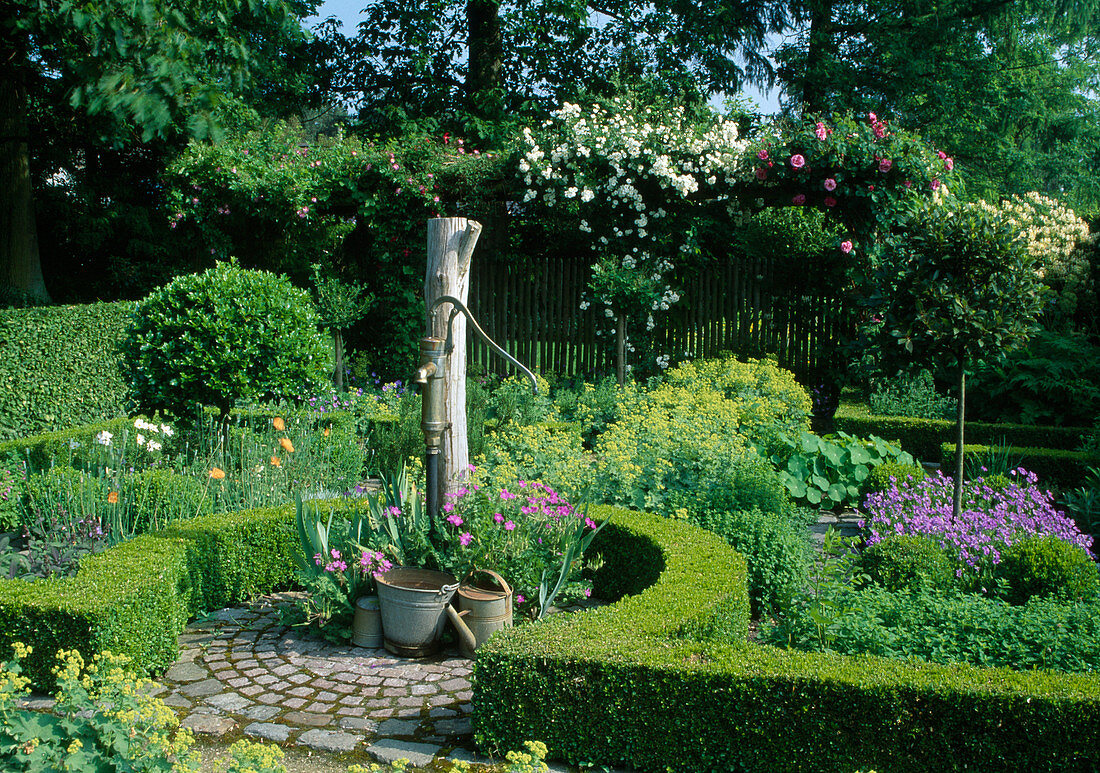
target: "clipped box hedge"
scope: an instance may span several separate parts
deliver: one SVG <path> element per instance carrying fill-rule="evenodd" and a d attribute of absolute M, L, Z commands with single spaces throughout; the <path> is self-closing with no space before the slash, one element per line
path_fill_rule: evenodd
<path fill-rule="evenodd" d="M 129 302 L 0 310 L 0 437 L 9 438 L 100 421 L 124 414 L 127 406 L 127 387 L 121 376 L 118 344 L 135 305 Z"/>
<path fill-rule="evenodd" d="M 834 429 L 863 437 L 873 434 L 885 439 L 898 442 L 904 449 L 923 462 L 944 462 L 941 452 L 942 445 L 954 441 L 956 428 L 955 421 L 894 416 L 878 416 L 871 414 L 866 406 L 858 404 L 841 404 L 834 417 Z M 1008 444 L 1014 447 L 1039 447 L 1073 449 L 1079 446 L 1089 429 L 1083 428 L 973 422 L 968 421 L 965 427 L 966 439 L 979 444 Z"/>
<path fill-rule="evenodd" d="M 1100 765 L 1100 676 L 939 665 L 868 657 L 790 651 L 745 643 L 742 610 L 746 601 L 744 562 L 723 543 L 685 524 L 617 510 L 604 534 L 598 592 L 634 592 L 606 609 L 551 619 L 541 626 L 520 626 L 496 636 L 480 650 L 474 668 L 474 733 L 479 746 L 496 751 L 518 748 L 529 738 L 546 742 L 553 757 L 579 764 L 629 767 L 641 771 L 837 772 L 874 769 L 896 773 L 935 771 L 1093 771 Z M 730 614 L 724 625 L 714 617 Z"/>
<path fill-rule="evenodd" d="M 291 506 L 198 516 L 151 535 L 144 535 L 82 560 L 77 576 L 52 580 L 0 580 L 0 653 L 7 651 L 13 641 L 22 641 L 36 648 L 25 664 L 27 674 L 37 689 L 52 689 L 54 657 L 59 648 L 78 649 L 86 659 L 105 649 L 129 655 L 141 671 L 157 671 L 170 665 L 178 655 L 178 637 L 189 619 L 204 611 L 243 601 L 253 596 L 295 586 L 294 550 L 299 549 Z"/>
<path fill-rule="evenodd" d="M 1100 456 L 1084 452 L 1042 447 L 1012 447 L 1010 456 L 1026 469 L 1037 474 L 1040 485 L 1056 485 L 1063 488 L 1073 488 L 1081 484 L 1090 467 L 1100 467 Z M 944 470 L 955 470 L 955 443 L 944 443 L 941 447 Z M 964 445 L 964 458 L 974 458 L 988 453 L 990 449 L 989 445 L 968 444 Z"/>

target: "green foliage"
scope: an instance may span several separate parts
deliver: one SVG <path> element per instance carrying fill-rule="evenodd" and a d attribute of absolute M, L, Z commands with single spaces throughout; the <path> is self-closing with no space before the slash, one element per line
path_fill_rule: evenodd
<path fill-rule="evenodd" d="M 909 464 L 903 464 L 895 462 L 885 462 L 872 469 L 864 484 L 863 494 L 884 491 L 890 488 L 892 481 L 900 483 L 907 481 L 915 483 L 920 481 L 927 477 L 927 473 L 921 465 L 915 463 Z"/>
<path fill-rule="evenodd" d="M 902 373 L 897 374 L 893 379 L 886 380 L 877 384 L 869 397 L 870 408 L 873 413 L 883 416 L 905 416 L 927 419 L 954 419 L 957 411 L 957 399 L 941 395 L 937 392 L 931 374 L 928 370 L 922 370 L 912 376 Z"/>
<path fill-rule="evenodd" d="M 554 394 L 554 401 L 562 417 L 567 420 L 579 423 L 587 447 L 593 447 L 596 437 L 618 418 L 617 411 L 620 404 L 619 397 L 620 388 L 614 378 L 608 377 L 596 384 L 585 382 L 573 389 L 565 388 L 557 390 Z M 630 389 L 637 388 L 632 384 L 624 388 Z"/>
<path fill-rule="evenodd" d="M 749 589 L 754 618 L 760 619 L 786 611 L 797 596 L 805 590 L 813 562 L 813 550 L 807 525 L 775 513 L 753 510 L 732 512 L 709 510 L 691 511 L 688 517 L 693 523 L 720 535 L 748 561 Z"/>
<path fill-rule="evenodd" d="M 597 575 L 595 595 L 620 601 L 598 613 L 566 616 L 506 631 L 481 650 L 474 665 L 479 707 L 473 718 L 476 742 L 489 749 L 510 749 L 535 736 L 545 740 L 551 758 L 577 763 L 693 773 L 702 770 L 766 770 L 820 773 L 873 768 L 899 773 L 975 770 L 992 772 L 1022 768 L 1053 773 L 1071 768 L 1089 770 L 1100 740 L 1100 680 L 1096 675 L 980 669 L 968 666 L 927 664 L 874 657 L 796 652 L 740 642 L 741 630 L 724 642 L 683 639 L 673 634 L 687 615 L 710 614 L 723 591 L 712 584 L 727 576 L 728 547 L 716 542 L 696 542 L 697 534 L 670 520 L 617 513 L 601 535 L 604 566 Z M 1100 616 L 1082 609 L 1074 622 L 1086 633 Z M 592 722 L 592 705 L 605 707 L 599 722 Z M 1095 648 L 1095 632 L 1077 642 Z M 988 658 L 997 657 L 997 647 L 986 644 Z"/>
<path fill-rule="evenodd" d="M 1037 474 L 1044 485 L 1054 485 L 1064 488 L 1069 488 L 1079 485 L 1085 477 L 1090 466 L 1100 464 L 1100 456 L 1083 452 L 1039 447 L 1014 447 L 1013 451 L 1020 465 Z M 942 466 L 953 469 L 955 454 L 955 446 L 951 443 L 945 443 L 941 446 Z M 988 454 L 991 446 L 967 444 L 964 452 L 977 456 Z"/>
<path fill-rule="evenodd" d="M 937 462 L 941 460 L 941 445 L 954 439 L 955 421 L 878 416 L 870 414 L 866 406 L 846 403 L 841 405 L 834 417 L 834 423 L 838 430 L 861 436 L 875 434 L 897 443 L 904 449 L 922 461 Z M 966 426 L 967 438 L 972 442 L 980 443 L 1007 442 L 1016 448 L 1040 446 L 1071 449 L 1077 447 L 1088 430 L 1080 427 L 1065 427 L 1029 426 L 1017 424 L 992 424 L 967 420 Z"/>
<path fill-rule="evenodd" d="M 124 415 L 127 407 L 126 385 L 119 374 L 120 355 L 118 344 L 127 324 L 132 303 L 113 303 L 0 311 L 0 397 L 0 437 L 6 439 L 92 423 Z"/>
<path fill-rule="evenodd" d="M 77 651 L 58 650 L 56 711 L 39 712 L 17 706 L 29 693 L 21 661 L 42 645 L 31 648 L 16 642 L 12 659 L 4 664 L 0 677 L 0 753 L 6 771 L 33 773 L 66 770 L 93 771 L 172 771 L 196 773 L 199 769 L 199 754 L 190 748 L 190 733 L 175 733 L 180 720 L 160 699 L 148 694 L 149 682 L 136 676 L 128 667 L 128 659 L 105 651 L 88 663 Z"/>
<path fill-rule="evenodd" d="M 1094 600 L 1100 587 L 1097 565 L 1090 555 L 1083 549 L 1052 536 L 1041 537 L 1029 536 L 1014 543 L 1001 552 L 1001 562 L 995 567 L 995 576 L 1004 581 L 1003 593 L 1006 600 L 1014 604 L 1021 604 L 1036 596 L 1047 596 L 1071 601 Z"/>
<path fill-rule="evenodd" d="M 838 509 L 858 505 L 871 472 L 877 466 L 888 463 L 911 465 L 915 463 L 911 455 L 873 435 L 866 440 L 841 432 L 825 438 L 803 431 L 798 441 L 784 438 L 788 444 L 788 455 L 774 454 L 771 461 L 779 467 L 779 477 L 793 498 L 826 509 Z"/>
<path fill-rule="evenodd" d="M 924 535 L 905 534 L 887 537 L 864 549 L 860 557 L 860 569 L 874 582 L 892 591 L 907 590 L 931 590 L 948 588 L 955 584 L 955 561 L 939 543 Z"/>
<path fill-rule="evenodd" d="M 1100 349 L 1084 335 L 1039 331 L 1025 349 L 1018 349 L 999 358 L 988 357 L 978 364 L 967 386 L 975 397 L 968 405 L 968 413 L 984 420 L 1062 426 L 1090 426 L 1100 414 Z"/>
<path fill-rule="evenodd" d="M 323 391 L 329 370 L 328 350 L 318 329 L 319 320 L 308 294 L 291 286 L 287 280 L 266 272 L 245 270 L 232 263 L 221 263 L 202 274 L 183 276 L 151 294 L 138 305 L 123 342 L 124 368 L 132 396 L 144 409 L 182 416 L 190 415 L 197 405 L 216 405 L 224 418 L 238 401 L 290 399 Z"/>
<path fill-rule="evenodd" d="M 514 425 L 505 431 L 497 432 L 488 437 L 484 455 L 474 462 L 479 469 L 487 473 L 486 485 L 500 490 L 518 480 L 539 480 L 549 485 L 571 501 L 576 501 L 597 486 L 598 472 L 591 456 L 584 448 L 582 439 L 575 425 L 555 423 L 541 423 L 532 425 Z"/>
<path fill-rule="evenodd" d="M 941 664 L 971 664 L 985 668 L 1010 666 L 1023 676 L 1032 668 L 1088 673 L 1093 680 L 1100 661 L 1100 616 L 1100 607 L 1095 600 L 1088 603 L 1067 603 L 1057 600 L 1035 598 L 1020 606 L 978 595 L 932 589 L 892 591 L 874 584 L 858 589 L 845 589 L 842 601 L 854 610 L 835 626 L 829 648 L 838 653 L 903 659 L 916 658 Z M 813 621 L 804 615 L 768 632 L 769 639 L 801 648 L 820 648 Z"/>
<path fill-rule="evenodd" d="M 1095 537 L 1100 536 L 1100 469 L 1089 467 L 1082 486 L 1072 490 L 1063 492 L 1061 499 L 1061 503 L 1067 513 L 1075 522 L 1080 530 L 1086 534 L 1091 534 Z"/>

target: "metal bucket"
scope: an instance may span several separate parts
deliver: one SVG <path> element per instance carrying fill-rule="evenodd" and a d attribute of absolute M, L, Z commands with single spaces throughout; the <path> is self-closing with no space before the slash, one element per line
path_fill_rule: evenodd
<path fill-rule="evenodd" d="M 465 577 L 457 592 L 458 596 L 457 605 L 460 612 L 465 612 L 461 618 L 473 635 L 475 648 L 481 646 L 493 633 L 513 625 L 513 590 L 501 576 L 492 570 L 473 570 Z M 496 580 L 499 589 L 486 581 L 476 582 L 471 579 L 476 574 L 485 574 Z M 460 637 L 460 648 L 464 656 L 473 658 L 474 654 L 465 640 Z"/>
<path fill-rule="evenodd" d="M 431 655 L 437 650 L 446 618 L 445 609 L 458 587 L 454 576 L 441 572 L 412 568 L 397 568 L 376 576 L 385 649 L 398 656 L 416 658 Z"/>
<path fill-rule="evenodd" d="M 377 648 L 383 646 L 383 637 L 381 623 L 379 599 L 377 595 L 359 597 L 357 601 L 353 619 L 353 627 L 352 642 L 357 646 L 367 648 Z"/>

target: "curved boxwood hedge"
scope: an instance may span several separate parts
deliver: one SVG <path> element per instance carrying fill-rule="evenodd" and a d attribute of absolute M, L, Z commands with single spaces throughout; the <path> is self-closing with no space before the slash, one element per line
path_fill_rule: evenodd
<path fill-rule="evenodd" d="M 178 638 L 188 620 L 202 612 L 242 601 L 252 596 L 295 586 L 293 551 L 299 549 L 291 505 L 280 507 L 198 516 L 157 533 L 139 537 L 84 559 L 76 577 L 52 580 L 0 580 L 0 656 L 17 640 L 34 645 L 35 651 L 24 663 L 25 673 L 39 690 L 52 689 L 54 656 L 59 648 L 78 649 L 86 659 L 105 649 L 130 656 L 140 671 L 155 671 L 169 666 L 178 655 Z"/>
<path fill-rule="evenodd" d="M 618 510 L 602 536 L 604 564 L 597 579 L 600 594 L 638 593 L 604 609 L 512 629 L 494 637 L 480 652 L 474 667 L 474 731 L 478 745 L 491 750 L 518 749 L 528 738 L 546 741 L 552 756 L 576 763 L 629 767 L 642 771 L 820 771 L 826 773 L 872 768 L 898 773 L 965 770 L 1092 771 L 1100 764 L 1100 680 L 1099 676 L 938 665 L 870 657 L 797 652 L 745 643 L 743 619 L 747 612 L 744 563 L 730 548 L 688 525 Z"/>

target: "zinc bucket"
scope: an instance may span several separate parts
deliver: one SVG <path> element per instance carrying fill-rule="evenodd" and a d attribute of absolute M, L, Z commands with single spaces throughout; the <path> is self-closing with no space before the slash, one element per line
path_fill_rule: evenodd
<path fill-rule="evenodd" d="M 413 568 L 397 568 L 376 576 L 377 589 L 381 610 L 381 618 L 385 649 L 398 656 L 415 658 L 429 656 L 437 650 L 446 619 L 445 609 L 458 587 L 454 576 L 442 572 Z"/>
<path fill-rule="evenodd" d="M 457 605 L 460 612 L 466 611 L 462 619 L 473 635 L 476 647 L 480 647 L 492 634 L 513 625 L 513 590 L 501 576 L 492 570 L 473 570 L 466 576 L 457 591 L 458 598 Z M 496 581 L 496 587 L 486 580 L 476 581 L 472 578 L 478 574 L 487 575 Z M 473 658 L 475 653 L 466 651 L 465 643 L 460 639 L 461 648 L 465 657 Z"/>

